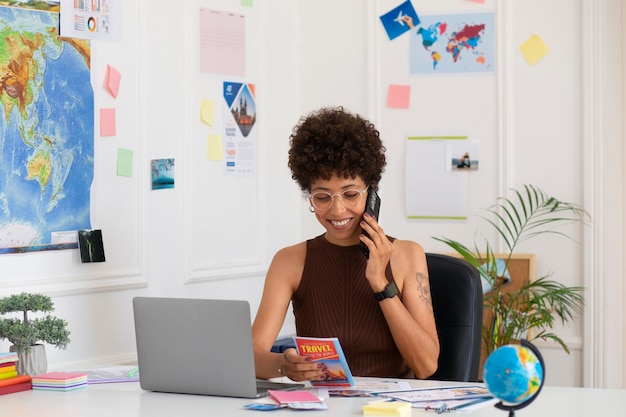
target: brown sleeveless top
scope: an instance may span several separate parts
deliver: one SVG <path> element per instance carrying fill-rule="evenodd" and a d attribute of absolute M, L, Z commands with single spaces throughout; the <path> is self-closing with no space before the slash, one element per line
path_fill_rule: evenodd
<path fill-rule="evenodd" d="M 335 245 L 329 242 L 322 235 L 307 241 L 307 250 L 303 274 L 299 286 L 292 299 L 297 334 L 301 336 L 316 337 L 338 337 L 352 373 L 357 376 L 415 378 L 413 374 L 396 347 L 386 321 L 365 275 L 366 261 L 358 245 L 346 247 Z M 388 264 L 386 274 L 389 281 L 393 281 L 393 275 Z"/>

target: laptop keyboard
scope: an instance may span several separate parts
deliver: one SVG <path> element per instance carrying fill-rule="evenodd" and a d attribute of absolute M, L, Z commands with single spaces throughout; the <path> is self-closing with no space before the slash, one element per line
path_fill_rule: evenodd
<path fill-rule="evenodd" d="M 304 388 L 305 384 L 295 383 L 289 383 L 277 382 L 265 380 L 256 380 L 257 392 L 257 396 L 266 396 L 268 390 L 276 390 L 291 391 Z"/>

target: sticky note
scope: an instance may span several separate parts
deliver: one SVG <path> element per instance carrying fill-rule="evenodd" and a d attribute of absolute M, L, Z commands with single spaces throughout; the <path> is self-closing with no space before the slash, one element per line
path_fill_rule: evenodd
<path fill-rule="evenodd" d="M 390 84 L 388 88 L 387 101 L 387 107 L 393 108 L 409 109 L 411 87 L 408 85 L 402 85 Z"/>
<path fill-rule="evenodd" d="M 223 160 L 223 148 L 221 135 L 217 134 L 213 134 L 208 136 L 208 160 Z"/>
<path fill-rule="evenodd" d="M 523 43 L 518 47 L 529 65 L 533 65 L 545 56 L 549 51 L 548 47 L 541 38 L 537 34 L 533 34 Z"/>
<path fill-rule="evenodd" d="M 279 404 L 299 403 L 310 402 L 322 402 L 324 401 L 309 391 L 303 390 L 288 391 L 272 390 L 268 390 L 268 393 L 272 399 L 276 401 Z"/>
<path fill-rule="evenodd" d="M 363 406 L 362 408 L 364 416 L 396 416 L 403 417 L 411 415 L 411 403 L 406 402 L 394 401 L 376 401 Z"/>
<path fill-rule="evenodd" d="M 132 177 L 133 171 L 133 151 L 128 149 L 118 148 L 117 159 L 117 175 L 119 176 Z"/>
<path fill-rule="evenodd" d="M 121 79 L 121 75 L 118 70 L 111 66 L 112 65 L 107 65 L 106 75 L 105 80 L 105 86 L 107 90 L 114 98 L 117 98 Z"/>
<path fill-rule="evenodd" d="M 100 136 L 116 136 L 116 113 L 115 108 L 101 108 L 100 111 Z"/>
<path fill-rule="evenodd" d="M 202 98 L 201 102 L 200 117 L 202 122 L 210 126 L 214 126 L 214 103 L 206 98 Z"/>
<path fill-rule="evenodd" d="M 253 7 L 253 0 L 241 0 L 240 2 L 241 6 L 246 7 Z"/>

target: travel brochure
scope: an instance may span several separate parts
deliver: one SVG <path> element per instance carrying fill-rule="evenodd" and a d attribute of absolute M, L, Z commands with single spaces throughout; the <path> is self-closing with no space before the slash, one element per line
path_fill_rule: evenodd
<path fill-rule="evenodd" d="M 434 387 L 393 391 L 378 392 L 377 395 L 392 399 L 409 402 L 441 401 L 474 399 L 478 398 L 493 397 L 484 385 L 469 385 L 467 386 L 456 386 Z"/>
<path fill-rule="evenodd" d="M 294 340 L 298 354 L 309 357 L 313 361 L 319 362 L 323 364 L 325 371 L 326 378 L 322 381 L 310 381 L 311 385 L 316 386 L 336 386 L 349 387 L 355 385 L 354 380 L 343 352 L 340 344 L 338 338 L 323 338 L 303 337 L 295 336 Z"/>
<path fill-rule="evenodd" d="M 412 408 L 436 411 L 440 413 L 444 411 L 461 410 L 467 411 L 487 405 L 497 401 L 484 385 L 466 385 L 459 386 L 433 387 L 392 391 L 385 391 L 373 393 L 374 395 L 392 400 L 412 403 Z"/>

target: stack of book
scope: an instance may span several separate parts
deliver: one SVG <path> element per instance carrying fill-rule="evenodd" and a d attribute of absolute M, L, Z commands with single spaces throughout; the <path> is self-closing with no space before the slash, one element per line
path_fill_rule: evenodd
<path fill-rule="evenodd" d="M 18 360 L 18 355 L 14 352 L 9 352 L 7 353 L 0 353 L 0 395 L 23 391 L 32 389 L 32 379 L 30 375 L 18 375 L 16 368 L 16 364 Z"/>
<path fill-rule="evenodd" d="M 35 390 L 63 391 L 69 391 L 87 387 L 88 381 L 88 377 L 86 373 L 78 372 L 53 372 L 35 376 L 32 377 L 32 389 Z"/>

